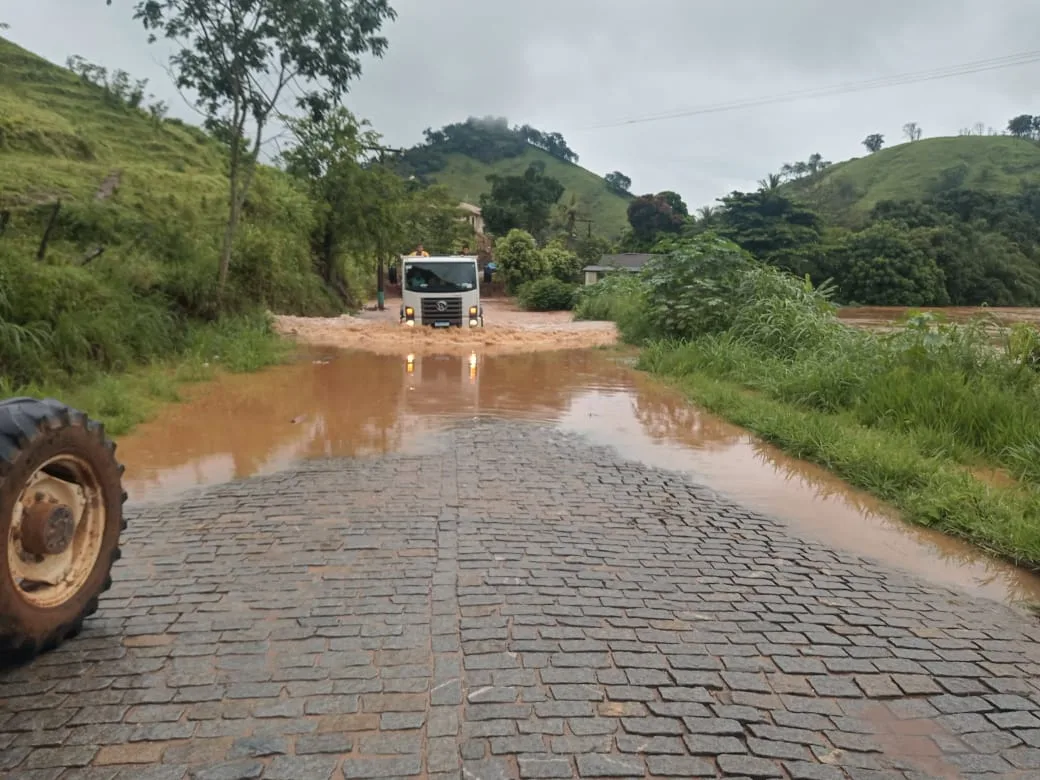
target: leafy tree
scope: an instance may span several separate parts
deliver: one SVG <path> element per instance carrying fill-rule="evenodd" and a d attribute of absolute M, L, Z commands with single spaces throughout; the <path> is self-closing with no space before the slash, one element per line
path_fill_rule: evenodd
<path fill-rule="evenodd" d="M 614 171 L 607 174 L 604 178 L 609 188 L 614 191 L 620 194 L 629 194 L 631 188 L 632 182 L 630 178 L 619 171 Z"/>
<path fill-rule="evenodd" d="M 297 105 L 317 120 L 330 111 L 361 72 L 361 56 L 368 54 L 382 56 L 388 41 L 377 34 L 384 22 L 397 17 L 387 0 L 264 0 L 137 0 L 133 17 L 142 22 L 152 43 L 161 36 L 173 41 L 176 48 L 169 61 L 176 86 L 193 92 L 196 104 L 211 124 L 225 127 L 229 141 L 229 212 L 220 256 L 218 291 L 222 295 L 227 280 L 236 230 L 253 178 L 265 131 L 291 84 L 296 89 Z"/>
<path fill-rule="evenodd" d="M 842 251 L 841 271 L 837 280 L 843 299 L 867 305 L 890 305 L 909 306 L 944 305 L 949 303 L 943 272 L 929 253 L 907 233 L 892 223 L 881 222 L 849 237 Z"/>
<path fill-rule="evenodd" d="M 641 273 L 645 289 L 644 330 L 655 337 L 683 339 L 724 330 L 731 324 L 736 307 L 731 304 L 741 274 L 755 265 L 754 260 L 739 247 L 708 232 L 697 238 L 675 242 L 667 253 L 657 254 L 645 265 Z"/>
<path fill-rule="evenodd" d="M 785 163 L 781 168 L 780 175 L 781 179 L 785 181 L 798 179 L 817 174 L 832 164 L 830 161 L 824 160 L 819 153 L 815 153 L 806 161 L 800 161 L 793 163 Z"/>
<path fill-rule="evenodd" d="M 751 193 L 735 191 L 721 200 L 723 208 L 718 218 L 720 235 L 731 240 L 760 260 L 800 275 L 807 273 L 819 273 L 811 259 L 819 247 L 822 231 L 822 222 L 815 212 L 775 191 L 761 190 Z"/>
<path fill-rule="evenodd" d="M 910 143 L 921 139 L 923 131 L 916 122 L 909 122 L 903 125 L 903 133 Z"/>
<path fill-rule="evenodd" d="M 502 236 L 514 229 L 523 229 L 535 235 L 543 235 L 549 225 L 553 206 L 563 194 L 564 188 L 560 182 L 544 173 L 544 165 L 536 162 L 530 164 L 524 174 L 518 176 L 488 175 L 487 180 L 491 185 L 491 192 L 481 195 L 480 205 L 487 230 L 494 235 Z"/>
<path fill-rule="evenodd" d="M 306 117 L 288 121 L 288 125 L 295 138 L 295 145 L 281 156 L 287 171 L 304 183 L 317 205 L 318 216 L 313 243 L 316 266 L 324 281 L 348 301 L 352 300 L 345 263 L 350 253 L 386 257 L 392 253 L 398 230 L 396 206 L 404 193 L 399 179 L 380 176 L 381 169 L 366 168 L 361 165 L 364 148 L 378 143 L 378 135 L 344 108 L 337 108 L 319 119 Z"/>
<path fill-rule="evenodd" d="M 875 133 L 867 136 L 862 143 L 870 153 L 875 153 L 881 150 L 884 145 L 884 136 L 881 134 Z"/>
<path fill-rule="evenodd" d="M 457 200 L 444 186 L 416 187 L 409 191 L 399 207 L 402 223 L 402 235 L 397 248 L 401 252 L 411 252 L 420 242 L 432 254 L 452 254 L 463 244 L 468 244 L 471 248 L 475 246 L 475 236 L 471 226 L 460 217 Z"/>
<path fill-rule="evenodd" d="M 1035 117 L 1027 114 L 1023 114 L 1009 120 L 1007 128 L 1009 133 L 1014 136 L 1021 138 L 1036 139 L 1039 137 L 1038 132 L 1040 129 L 1040 122 L 1037 121 L 1040 117 Z"/>
<path fill-rule="evenodd" d="M 817 153 L 813 153 L 809 158 L 807 162 L 807 167 L 810 175 L 813 175 L 823 170 L 833 164 L 829 161 L 823 159 L 821 154 Z"/>
<path fill-rule="evenodd" d="M 671 203 L 660 195 L 652 195 L 648 194 L 634 199 L 628 206 L 627 215 L 634 240 L 645 245 L 652 244 L 660 233 L 679 233 L 683 225 L 684 219 L 682 214 L 676 213 Z"/>
<path fill-rule="evenodd" d="M 577 281 L 584 264 L 576 253 L 554 241 L 541 250 L 544 263 L 550 274 L 560 281 L 569 283 Z"/>
<path fill-rule="evenodd" d="M 585 265 L 598 263 L 603 255 L 611 253 L 614 248 L 609 241 L 597 236 L 588 236 L 579 238 L 577 243 L 576 252 L 582 263 L 582 268 Z"/>
<path fill-rule="evenodd" d="M 677 215 L 685 219 L 689 216 L 689 211 L 687 206 L 679 194 L 673 191 L 663 191 L 658 193 L 656 197 L 662 199 L 671 207 L 673 214 Z"/>
<path fill-rule="evenodd" d="M 498 239 L 495 245 L 494 256 L 501 276 L 504 280 L 508 291 L 514 293 L 525 283 L 548 275 L 549 270 L 545 257 L 538 249 L 534 237 L 528 232 L 518 229 L 512 229 L 504 236 Z"/>

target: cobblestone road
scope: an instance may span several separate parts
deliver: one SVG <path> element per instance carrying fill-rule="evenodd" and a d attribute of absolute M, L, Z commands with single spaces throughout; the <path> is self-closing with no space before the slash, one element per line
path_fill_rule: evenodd
<path fill-rule="evenodd" d="M 356 461 L 314 461 L 294 472 L 221 487 L 173 506 L 135 510 L 115 588 L 80 639 L 0 679 L 0 774 L 18 778 L 300 778 L 530 778 L 729 777 L 818 779 L 1040 777 L 1040 632 L 1036 623 L 1001 606 L 930 587 L 872 564 L 790 537 L 779 524 L 727 503 L 679 477 L 633 464 L 547 428 L 515 423 L 488 423 L 443 434 L 429 453 Z"/>

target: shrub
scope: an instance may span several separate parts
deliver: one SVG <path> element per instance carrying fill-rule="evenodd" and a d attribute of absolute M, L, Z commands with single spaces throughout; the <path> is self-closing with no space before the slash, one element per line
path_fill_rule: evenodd
<path fill-rule="evenodd" d="M 538 250 L 535 240 L 531 234 L 519 229 L 513 229 L 505 236 L 499 239 L 495 245 L 494 256 L 499 268 L 499 274 L 504 281 L 508 292 L 515 294 L 524 283 L 546 276 L 549 270 L 544 255 Z"/>
<path fill-rule="evenodd" d="M 576 282 L 580 275 L 583 264 L 578 255 L 557 244 L 550 244 L 541 250 L 543 261 L 550 274 L 561 281 L 571 283 Z"/>
<path fill-rule="evenodd" d="M 518 297 L 520 305 L 525 309 L 532 311 L 552 311 L 569 310 L 573 308 L 577 291 L 577 286 L 552 277 L 547 277 L 525 283 L 519 290 Z"/>

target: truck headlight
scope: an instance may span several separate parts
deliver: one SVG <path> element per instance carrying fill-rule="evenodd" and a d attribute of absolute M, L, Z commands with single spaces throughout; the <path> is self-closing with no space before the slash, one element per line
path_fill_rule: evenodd
<path fill-rule="evenodd" d="M 405 317 L 410 319 L 414 318 L 415 311 L 413 307 L 405 307 Z"/>
<path fill-rule="evenodd" d="M 469 309 L 469 315 L 472 320 L 478 316 L 478 306 L 471 306 Z"/>

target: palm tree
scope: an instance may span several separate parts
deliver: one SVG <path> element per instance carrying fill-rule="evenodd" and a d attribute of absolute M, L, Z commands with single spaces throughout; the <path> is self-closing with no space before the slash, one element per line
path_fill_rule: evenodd
<path fill-rule="evenodd" d="M 582 215 L 582 205 L 576 194 L 572 192 L 567 202 L 558 204 L 557 211 L 558 218 L 566 233 L 569 247 L 572 245 L 576 237 L 576 222 Z"/>
<path fill-rule="evenodd" d="M 761 191 L 765 191 L 769 192 L 776 191 L 781 185 L 783 181 L 781 174 L 771 173 L 765 179 L 759 180 L 758 183 Z"/>

